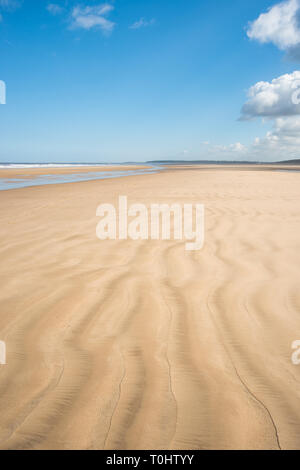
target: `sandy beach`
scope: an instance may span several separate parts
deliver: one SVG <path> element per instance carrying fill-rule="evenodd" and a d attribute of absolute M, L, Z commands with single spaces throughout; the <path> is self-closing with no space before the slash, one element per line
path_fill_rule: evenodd
<path fill-rule="evenodd" d="M 70 166 L 53 167 L 51 166 L 45 167 L 40 167 L 14 168 L 11 167 L 7 168 L 0 168 L 0 178 L 34 178 L 39 176 L 52 175 L 67 175 L 88 173 L 119 171 L 127 171 L 140 170 L 150 168 L 146 165 L 110 165 L 88 166 L 74 166 L 70 165 Z"/>
<path fill-rule="evenodd" d="M 0 449 L 300 449 L 300 367 L 291 362 L 291 343 L 300 338 L 300 206 L 300 173 L 234 168 L 169 168 L 161 173 L 95 181 L 33 187 L 0 192 L 0 339 L 7 345 L 7 365 L 0 365 Z M 107 202 L 117 205 L 118 195 L 127 195 L 129 201 L 141 203 L 200 203 L 205 205 L 205 243 L 202 251 L 186 252 L 183 241 L 100 241 L 96 236 L 96 210 L 99 204 Z"/>

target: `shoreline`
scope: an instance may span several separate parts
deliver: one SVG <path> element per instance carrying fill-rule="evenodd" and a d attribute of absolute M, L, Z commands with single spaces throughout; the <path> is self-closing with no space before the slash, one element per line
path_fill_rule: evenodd
<path fill-rule="evenodd" d="M 65 175 L 92 172 L 123 171 L 130 171 L 146 169 L 151 168 L 151 165 L 112 165 L 94 166 L 92 165 L 88 166 L 84 165 L 80 166 L 80 165 L 75 166 L 73 165 L 61 167 L 59 166 L 40 167 L 12 168 L 0 168 L 0 178 L 33 178 L 39 176 L 46 175 Z"/>
<path fill-rule="evenodd" d="M 293 165 L 271 165 L 244 166 L 238 165 L 217 165 L 205 164 L 203 165 L 170 165 L 163 167 L 140 166 L 136 165 L 128 166 L 108 166 L 104 168 L 92 166 L 84 167 L 76 167 L 72 166 L 65 168 L 51 167 L 50 171 L 45 168 L 20 168 L 11 170 L 7 169 L 0 169 L 0 192 L 49 185 L 73 184 L 83 182 L 104 180 L 107 179 L 122 178 L 130 176 L 141 176 L 145 174 L 152 174 L 163 171 L 171 172 L 182 171 L 180 172 L 199 171 L 221 171 L 260 172 L 277 172 L 296 173 L 300 172 L 299 166 Z M 10 180 L 15 180 L 16 187 L 6 187 L 5 180 L 9 184 Z M 21 185 L 24 180 L 24 186 Z M 54 177 L 58 177 L 57 181 Z M 28 181 L 31 180 L 32 184 Z"/>
<path fill-rule="evenodd" d="M 130 168 L 119 167 L 112 170 L 108 168 L 104 171 L 94 171 L 94 167 L 87 167 L 82 173 L 79 169 L 78 171 L 72 169 L 60 171 L 60 169 L 53 169 L 50 175 L 46 170 L 40 174 L 35 173 L 31 178 L 28 174 L 27 170 L 22 174 L 20 169 L 17 177 L 12 174 L 10 178 L 6 177 L 1 178 L 1 171 L 0 174 L 0 192 L 25 188 L 61 184 L 72 184 L 87 181 L 97 181 L 107 179 L 112 179 L 125 177 L 135 175 L 151 174 L 163 170 L 163 168 L 139 167 L 134 166 Z"/>

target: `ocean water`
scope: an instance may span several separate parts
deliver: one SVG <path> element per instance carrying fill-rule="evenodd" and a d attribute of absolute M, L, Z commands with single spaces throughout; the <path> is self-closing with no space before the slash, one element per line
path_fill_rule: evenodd
<path fill-rule="evenodd" d="M 84 164 L 31 164 L 0 164 L 0 191 L 36 186 L 54 184 L 71 183 L 83 181 L 100 180 L 105 179 L 118 178 L 128 176 L 147 174 L 152 174 L 162 170 L 162 167 L 152 165 L 147 169 L 140 169 L 121 171 L 90 172 L 80 173 L 80 167 L 94 166 L 111 167 L 111 164 L 97 164 L 99 165 L 91 164 L 88 165 Z M 71 166 L 78 167 L 78 173 L 63 175 L 39 175 L 35 177 L 23 178 L 6 178 L 1 176 L 1 169 L 4 168 L 8 169 L 31 168 L 56 168 L 69 167 Z M 129 167 L 131 165 L 125 165 Z M 115 165 L 120 166 L 121 164 Z"/>

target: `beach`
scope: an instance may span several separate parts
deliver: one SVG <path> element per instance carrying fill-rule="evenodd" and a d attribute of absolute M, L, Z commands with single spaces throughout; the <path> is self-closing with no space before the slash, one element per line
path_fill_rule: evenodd
<path fill-rule="evenodd" d="M 0 366 L 0 449 L 104 449 L 108 450 L 155 449 L 187 450 L 206 449 L 300 449 L 300 367 L 292 363 L 292 343 L 300 338 L 300 206 L 299 173 L 263 168 L 237 167 L 189 167 L 170 166 L 162 172 L 111 179 L 39 186 L 0 192 L 0 340 L 5 341 L 7 349 L 7 364 Z M 126 195 L 130 203 L 205 204 L 205 241 L 202 250 L 187 252 L 184 240 L 100 240 L 96 237 L 97 207 L 103 203 L 118 204 L 119 195 Z"/>
<path fill-rule="evenodd" d="M 149 165 L 121 165 L 117 164 L 113 165 L 96 165 L 92 166 L 80 165 L 63 165 L 59 166 L 51 165 L 38 165 L 35 167 L 32 165 L 25 165 L 7 165 L 7 167 L 0 168 L 0 177 L 10 179 L 10 178 L 17 179 L 19 178 L 24 179 L 28 178 L 32 179 L 41 176 L 48 176 L 69 175 L 100 172 L 125 171 L 129 171 L 149 169 Z"/>

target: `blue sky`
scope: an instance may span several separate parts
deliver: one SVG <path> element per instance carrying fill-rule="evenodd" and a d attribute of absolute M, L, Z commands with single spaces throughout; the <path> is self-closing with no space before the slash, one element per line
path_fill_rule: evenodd
<path fill-rule="evenodd" d="M 117 0 L 109 2 L 89 1 L 0 0 L 0 77 L 7 85 L 7 104 L 0 106 L 0 162 L 98 162 L 140 161 L 160 159 L 218 159 L 271 160 L 297 157 L 300 112 L 297 107 L 288 111 L 274 110 L 273 101 L 265 110 L 266 93 L 281 93 L 286 82 L 271 82 L 284 76 L 299 80 L 300 76 L 292 74 L 299 68 L 298 46 L 300 37 L 295 18 L 300 8 L 297 0 L 286 1 L 284 10 L 278 2 L 261 0 L 209 0 Z M 282 16 L 286 29 L 284 38 L 272 19 Z M 249 90 L 261 81 L 266 82 L 264 93 L 254 87 L 249 100 Z M 295 135 L 291 141 L 291 127 Z"/>

